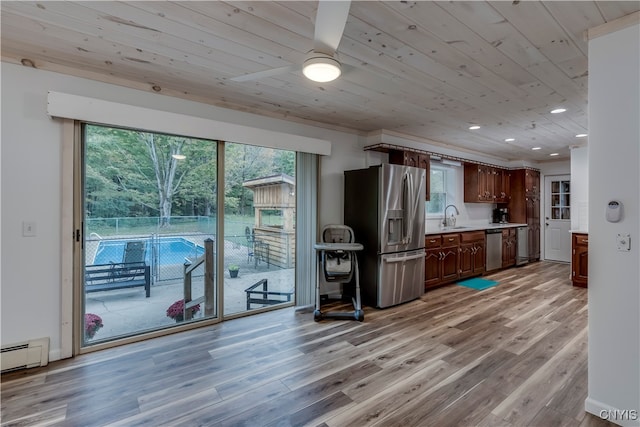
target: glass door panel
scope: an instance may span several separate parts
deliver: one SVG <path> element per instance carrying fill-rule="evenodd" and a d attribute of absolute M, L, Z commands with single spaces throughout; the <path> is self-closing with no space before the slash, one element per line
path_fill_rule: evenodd
<path fill-rule="evenodd" d="M 262 308 L 294 303 L 295 263 L 295 213 L 296 209 L 295 184 L 295 152 L 225 142 L 225 171 L 224 266 L 224 315 L 234 315 Z"/>
<path fill-rule="evenodd" d="M 84 346 L 218 316 L 215 263 L 217 183 L 216 176 L 216 142 L 161 134 L 93 125 L 83 125 L 84 162 L 83 188 L 84 208 L 84 261 L 83 306 Z M 205 268 L 210 268 L 213 274 L 205 275 Z"/>
<path fill-rule="evenodd" d="M 549 176 L 545 178 L 545 188 L 547 193 L 545 205 L 545 259 L 566 262 L 570 261 L 570 237 L 569 230 L 571 226 L 570 185 L 570 176 Z"/>

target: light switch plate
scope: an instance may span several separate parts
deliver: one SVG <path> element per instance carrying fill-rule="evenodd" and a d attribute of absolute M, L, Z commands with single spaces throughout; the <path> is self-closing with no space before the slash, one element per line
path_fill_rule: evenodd
<path fill-rule="evenodd" d="M 619 234 L 621 233 L 617 234 L 617 247 L 618 251 L 630 251 L 631 247 L 630 242 L 630 234 Z"/>

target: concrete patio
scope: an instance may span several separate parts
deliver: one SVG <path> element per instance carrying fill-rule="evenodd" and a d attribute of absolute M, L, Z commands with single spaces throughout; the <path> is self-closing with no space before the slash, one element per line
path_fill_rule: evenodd
<path fill-rule="evenodd" d="M 103 291 L 86 294 L 85 313 L 92 313 L 101 317 L 104 325 L 89 342 L 89 343 L 175 325 L 176 321 L 166 316 L 166 310 L 172 303 L 183 298 L 183 280 L 175 280 L 157 283 L 152 286 L 150 298 L 146 298 L 144 289 L 140 287 L 127 289 Z M 224 272 L 224 315 L 246 312 L 246 295 L 245 290 L 262 279 L 267 279 L 269 291 L 289 292 L 293 290 L 295 269 L 281 269 L 276 267 L 264 268 L 254 268 L 253 264 L 241 266 L 238 278 L 230 278 L 228 270 Z M 203 276 L 193 277 L 192 290 L 192 298 L 196 299 L 204 294 Z M 194 316 L 195 320 L 202 319 L 204 308 L 201 304 L 201 310 Z M 252 309 L 259 308 L 262 306 L 254 303 Z"/>

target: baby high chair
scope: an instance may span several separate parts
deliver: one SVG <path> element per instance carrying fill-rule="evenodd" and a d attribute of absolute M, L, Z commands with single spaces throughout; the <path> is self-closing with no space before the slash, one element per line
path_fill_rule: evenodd
<path fill-rule="evenodd" d="M 363 245 L 355 242 L 353 230 L 349 227 L 344 225 L 328 225 L 323 228 L 321 236 L 322 242 L 314 244 L 317 256 L 316 305 L 314 313 L 314 320 L 319 321 L 325 318 L 331 318 L 364 321 L 364 314 L 361 305 L 358 264 L 357 257 L 355 252 L 363 249 Z M 321 283 L 320 277 L 321 271 L 327 283 L 341 283 L 344 289 L 344 284 L 351 282 L 355 275 L 355 286 L 353 298 L 354 312 L 321 312 L 321 297 L 320 293 Z"/>

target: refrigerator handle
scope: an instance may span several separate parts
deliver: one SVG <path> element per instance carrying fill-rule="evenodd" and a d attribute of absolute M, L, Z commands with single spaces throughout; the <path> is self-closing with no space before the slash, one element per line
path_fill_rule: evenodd
<path fill-rule="evenodd" d="M 407 173 L 405 173 L 403 178 L 402 193 L 401 195 L 402 199 L 402 234 L 401 238 L 402 244 L 407 244 L 408 225 L 407 216 L 408 206 L 409 178 Z"/>
<path fill-rule="evenodd" d="M 419 254 L 402 257 L 393 258 L 387 259 L 382 259 L 387 263 L 392 263 L 403 262 L 412 260 L 417 259 L 424 258 L 424 253 L 419 253 Z"/>
<path fill-rule="evenodd" d="M 413 193 L 415 190 L 413 180 L 413 175 L 405 171 L 404 179 L 405 185 L 404 191 L 402 195 L 402 217 L 403 227 L 402 231 L 403 235 L 402 238 L 402 242 L 406 245 L 411 244 L 411 234 L 409 228 L 411 221 L 409 219 L 413 211 L 413 206 L 411 205 L 413 201 Z"/>

